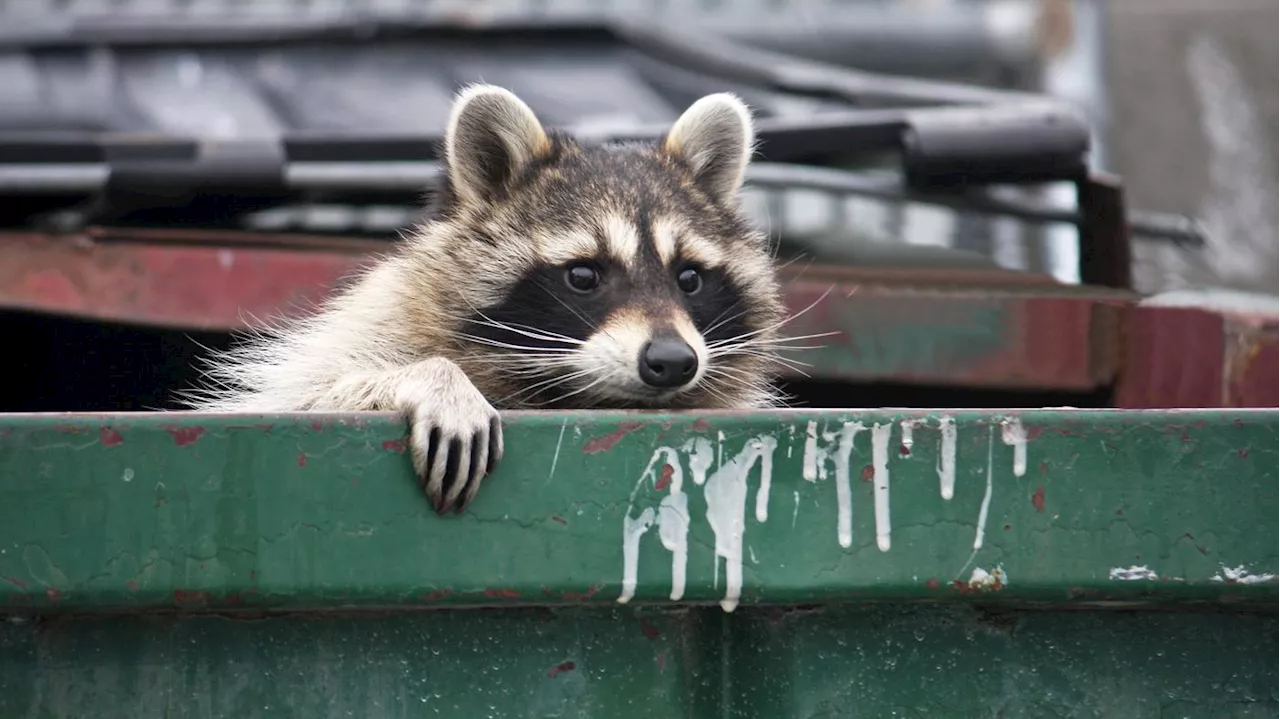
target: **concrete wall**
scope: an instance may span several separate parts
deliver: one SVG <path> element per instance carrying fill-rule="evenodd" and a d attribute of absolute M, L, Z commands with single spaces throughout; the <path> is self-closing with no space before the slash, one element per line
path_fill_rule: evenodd
<path fill-rule="evenodd" d="M 1277 27 L 1280 17 L 1277 0 L 1107 0 L 1109 128 L 1108 167 L 1125 177 L 1131 207 L 1193 214 L 1203 221 L 1212 241 L 1199 262 L 1193 255 L 1142 247 L 1136 274 L 1144 289 L 1166 289 L 1212 285 L 1270 293 L 1277 292 Z"/>

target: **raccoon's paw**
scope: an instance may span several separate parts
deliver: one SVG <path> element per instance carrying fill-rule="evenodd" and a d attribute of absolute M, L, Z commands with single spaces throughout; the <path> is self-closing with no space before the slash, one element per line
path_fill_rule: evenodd
<path fill-rule="evenodd" d="M 420 484 L 438 513 L 443 514 L 450 508 L 462 513 L 475 496 L 483 479 L 501 459 L 503 452 L 502 426 L 498 413 L 455 363 L 438 358 L 422 362 L 422 380 L 400 391 L 400 403 L 410 423 L 413 462 Z"/>

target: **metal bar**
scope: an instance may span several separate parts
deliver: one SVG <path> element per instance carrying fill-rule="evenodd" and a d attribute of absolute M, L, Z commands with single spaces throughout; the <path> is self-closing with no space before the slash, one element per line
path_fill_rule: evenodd
<path fill-rule="evenodd" d="M 127 611 L 305 611 L 346 607 L 408 607 L 659 604 L 782 605 L 905 600 L 1070 605 L 1217 603 L 1274 608 L 1277 598 L 1277 414 L 1272 410 L 1136 412 L 1050 411 L 849 411 L 739 413 L 505 413 L 506 457 L 463 517 L 435 517 L 413 476 L 402 419 L 386 414 L 221 415 L 180 413 L 0 416 L 0 613 Z"/>
<path fill-rule="evenodd" d="M 1005 200 L 971 192 L 955 193 L 927 192 L 906 188 L 896 173 L 869 173 L 777 162 L 757 162 L 749 167 L 747 181 L 751 186 L 781 189 L 814 189 L 898 202 L 917 202 L 971 212 L 1005 216 L 1034 223 L 1062 223 L 1080 226 L 1085 222 L 1078 212 L 1031 203 Z M 420 193 L 438 182 L 441 165 L 436 161 L 396 161 L 344 162 L 300 161 L 287 163 L 284 173 L 286 186 L 296 192 L 356 193 L 369 192 Z M 67 192 L 93 194 L 106 188 L 111 174 L 109 165 L 89 163 L 52 165 L 35 163 L 14 164 L 0 163 L 0 193 L 59 194 Z M 1180 246 L 1199 247 L 1204 246 L 1204 230 L 1194 218 L 1132 209 L 1127 215 L 1131 234 L 1148 239 L 1168 241 Z"/>
<path fill-rule="evenodd" d="M 1132 289 L 1132 255 L 1128 226 L 1125 219 L 1123 190 L 1118 178 L 1100 173 L 1095 173 L 1077 182 L 1078 204 L 1083 220 L 1080 226 L 1080 275 L 1082 283 L 1122 289 Z"/>

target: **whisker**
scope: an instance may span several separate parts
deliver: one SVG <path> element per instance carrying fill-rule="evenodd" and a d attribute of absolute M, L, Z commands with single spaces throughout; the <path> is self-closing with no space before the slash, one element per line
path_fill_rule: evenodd
<path fill-rule="evenodd" d="M 559 402 L 582 392 L 586 391 L 608 379 L 608 375 L 604 375 L 594 381 L 574 391 L 545 402 L 534 404 L 530 406 L 545 406 Z"/>
<path fill-rule="evenodd" d="M 487 338 L 474 335 L 464 334 L 460 334 L 459 337 L 481 344 L 520 351 L 557 354 L 564 355 L 566 350 L 558 348 L 552 348 L 534 347 L 505 343 Z"/>
<path fill-rule="evenodd" d="M 584 341 L 526 325 L 522 325 L 498 322 L 485 317 L 486 323 L 468 317 L 466 321 L 483 326 L 487 326 L 508 331 L 535 339 L 578 345 L 586 344 Z"/>
<path fill-rule="evenodd" d="M 774 330 L 798 318 L 811 310 L 821 302 L 833 291 L 835 286 L 833 284 L 817 299 L 800 311 L 780 321 L 766 327 L 743 334 L 733 339 L 740 340 Z"/>
<path fill-rule="evenodd" d="M 505 402 L 525 394 L 533 393 L 540 389 L 553 387 L 596 372 L 598 368 L 590 368 L 567 374 L 553 377 L 548 380 L 525 387 L 500 399 L 494 404 Z"/>

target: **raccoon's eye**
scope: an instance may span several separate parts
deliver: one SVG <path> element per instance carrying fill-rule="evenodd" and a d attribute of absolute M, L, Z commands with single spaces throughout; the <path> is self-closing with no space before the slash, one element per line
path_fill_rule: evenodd
<path fill-rule="evenodd" d="M 598 270 L 588 265 L 580 264 L 569 267 L 566 273 L 566 282 L 572 290 L 583 293 L 592 291 L 600 285 L 600 276 Z"/>
<path fill-rule="evenodd" d="M 677 283 L 680 289 L 687 294 L 691 295 L 697 293 L 701 288 L 703 284 L 702 278 L 696 269 L 692 268 L 685 268 L 677 275 Z"/>

